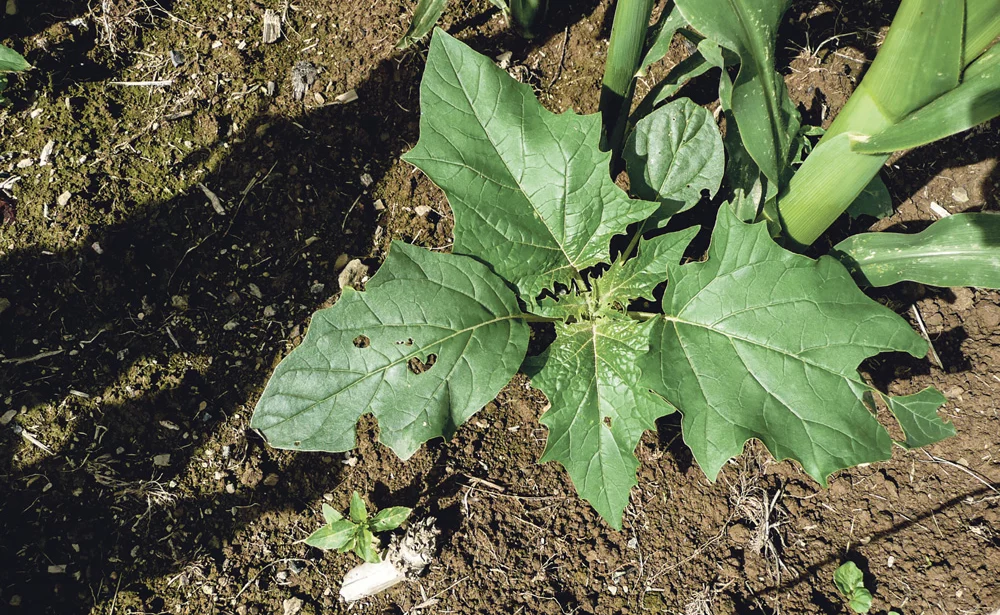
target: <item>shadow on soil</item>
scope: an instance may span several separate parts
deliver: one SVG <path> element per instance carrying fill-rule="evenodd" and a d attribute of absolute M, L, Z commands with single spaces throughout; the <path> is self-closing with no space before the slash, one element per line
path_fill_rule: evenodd
<path fill-rule="evenodd" d="M 92 229 L 79 248 L 54 253 L 32 248 L 0 256 L 0 293 L 12 305 L 0 315 L 0 388 L 6 407 L 18 411 L 0 431 L 0 484 L 6 494 L 0 508 L 0 558 L 9 563 L 0 574 L 0 605 L 18 596 L 24 612 L 72 614 L 108 605 L 119 590 L 180 571 L 205 554 L 222 561 L 222 549 L 247 522 L 270 510 L 305 510 L 346 472 L 341 455 L 291 455 L 270 449 L 247 427 L 253 403 L 277 360 L 300 335 L 313 308 L 336 291 L 334 265 L 340 254 L 371 254 L 377 223 L 375 198 L 358 180 L 365 173 L 377 187 L 390 166 L 417 139 L 417 91 L 423 55 L 406 51 L 377 64 L 362 83 L 355 84 L 359 103 L 324 107 L 300 117 L 260 116 L 231 138 L 218 166 L 200 180 L 220 197 L 227 212 L 217 215 L 198 189 L 136 209 L 119 225 Z M 244 475 L 219 478 L 211 491 L 176 500 L 168 489 L 207 461 L 201 445 L 213 433 L 225 443 L 215 454 L 251 461 Z M 33 11 L 20 25 L 25 37 L 85 12 L 85 2 Z M 534 45 L 508 35 L 465 38 L 481 51 L 525 53 Z M 79 72 L 61 72 L 53 65 L 52 81 L 103 80 L 110 69 L 84 66 Z M 549 27 L 556 33 L 596 6 L 596 1 L 555 13 Z M 419 493 L 392 494 L 383 485 L 370 495 L 376 507 L 416 499 Z M 214 152 L 194 152 L 176 166 L 178 174 L 195 167 Z M 157 548 L 148 548 L 144 528 L 168 529 Z M 451 27 L 461 35 L 491 17 L 491 13 Z M 449 488 L 449 480 L 428 475 L 435 489 Z M 34 435 L 53 445 L 50 452 L 30 442 Z M 163 601 L 149 595 L 146 610 L 158 610 Z M 450 511 L 428 511 L 447 520 Z M 264 477 L 280 473 L 278 485 Z"/>

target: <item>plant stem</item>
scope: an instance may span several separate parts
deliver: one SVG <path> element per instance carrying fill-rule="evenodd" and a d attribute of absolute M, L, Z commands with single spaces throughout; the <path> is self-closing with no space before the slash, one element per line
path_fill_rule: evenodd
<path fill-rule="evenodd" d="M 623 145 L 628 114 L 634 93 L 635 75 L 642 56 L 654 0 L 619 0 L 615 12 L 602 87 L 600 106 L 604 131 L 603 150 L 612 152 L 612 174 L 620 167 L 620 156 Z"/>
<path fill-rule="evenodd" d="M 645 321 L 662 316 L 662 314 L 648 312 L 636 311 L 628 311 L 627 314 L 633 319 L 645 322 Z"/>
<path fill-rule="evenodd" d="M 561 322 L 563 319 L 557 318 L 540 316 L 526 313 L 523 313 L 516 317 L 526 322 L 543 323 L 550 323 Z"/>
<path fill-rule="evenodd" d="M 524 38 L 529 39 L 534 38 L 539 33 L 541 25 L 544 20 L 548 7 L 548 0 L 511 0 L 510 5 L 512 22 Z"/>

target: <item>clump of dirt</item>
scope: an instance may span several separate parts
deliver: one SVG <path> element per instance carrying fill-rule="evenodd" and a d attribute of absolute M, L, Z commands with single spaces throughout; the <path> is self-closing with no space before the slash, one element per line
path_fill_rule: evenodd
<path fill-rule="evenodd" d="M 431 442 L 404 464 L 378 443 L 374 420 L 362 419 L 355 451 L 341 456 L 270 450 L 248 426 L 252 408 L 276 362 L 302 339 L 312 310 L 336 301 L 340 271 L 355 257 L 375 270 L 393 239 L 447 250 L 454 224 L 445 197 L 430 182 L 397 159 L 417 138 L 419 76 L 425 47 L 396 52 L 412 3 L 304 0 L 281 9 L 282 37 L 273 45 L 261 42 L 264 6 L 248 0 L 192 0 L 161 3 L 117 31 L 114 50 L 101 27 L 106 4 L 42 0 L 4 19 L 6 40 L 37 66 L 8 91 L 15 105 L 0 112 L 0 178 L 18 202 L 17 218 L 0 232 L 0 471 L 6 495 L 0 506 L 0 604 L 7 613 L 317 613 L 343 610 L 336 600 L 341 577 L 356 561 L 299 542 L 322 523 L 321 503 L 343 509 L 355 489 L 379 508 L 401 504 L 438 519 L 443 531 L 439 555 L 424 578 L 356 606 L 354 612 L 703 613 L 841 613 L 845 608 L 832 583 L 833 569 L 849 558 L 863 569 L 879 611 L 984 613 L 1000 604 L 1000 453 L 997 449 L 1000 294 L 899 284 L 880 297 L 905 314 L 915 304 L 941 363 L 893 355 L 866 364 L 868 377 L 893 393 L 912 393 L 934 383 L 949 399 L 944 411 L 960 435 L 920 451 L 897 451 L 892 461 L 839 473 L 823 491 L 792 463 L 776 463 L 757 445 L 725 467 L 717 483 L 708 483 L 683 444 L 677 417 L 664 418 L 636 449 L 642 465 L 622 532 L 612 531 L 578 496 L 557 464 L 538 465 L 547 432 L 538 422 L 547 400 L 520 375 L 448 442 Z M 452 3 L 441 25 L 492 58 L 510 50 L 513 68 L 553 111 L 595 112 L 610 22 L 609 2 L 592 0 L 558 8 L 545 35 L 528 43 L 514 36 L 489 2 Z M 809 122 L 826 124 L 843 105 L 885 32 L 891 2 L 835 3 L 796 1 L 781 32 L 788 87 Z M 934 217 L 933 202 L 951 212 L 997 208 L 996 122 L 895 159 L 884 175 L 900 211 L 875 227 L 915 231 Z M 299 62 L 311 62 L 317 73 L 301 100 L 293 96 L 292 70 Z M 680 45 L 639 84 L 640 96 L 687 51 Z M 708 79 L 687 87 L 700 103 L 715 97 Z M 861 230 L 870 220 L 841 224 L 832 234 Z M 52 143 L 47 165 L 39 156 Z"/>

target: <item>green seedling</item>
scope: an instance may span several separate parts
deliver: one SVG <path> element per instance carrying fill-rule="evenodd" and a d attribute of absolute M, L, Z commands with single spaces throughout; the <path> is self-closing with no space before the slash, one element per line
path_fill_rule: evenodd
<path fill-rule="evenodd" d="M 30 69 L 31 65 L 17 52 L 1 45 L 0 46 L 0 105 L 6 104 L 8 101 L 2 94 L 6 88 L 8 83 L 6 74 L 12 72 L 21 72 Z"/>
<path fill-rule="evenodd" d="M 366 505 L 356 490 L 351 497 L 348 517 L 325 503 L 321 507 L 326 524 L 305 539 L 306 544 L 325 550 L 338 550 L 341 554 L 353 551 L 366 562 L 377 563 L 382 560 L 378 552 L 379 541 L 375 534 L 398 528 L 410 515 L 412 509 L 404 507 L 393 507 L 382 510 L 370 517 Z"/>
<path fill-rule="evenodd" d="M 863 573 L 854 562 L 848 561 L 840 566 L 834 573 L 834 583 L 842 595 L 847 598 L 849 607 L 856 613 L 868 613 L 871 607 L 872 595 L 864 586 Z"/>
<path fill-rule="evenodd" d="M 936 413 L 946 398 L 932 387 L 908 396 L 891 396 L 869 385 L 858 372 L 859 363 L 884 351 L 924 356 L 929 346 L 902 317 L 865 295 L 859 287 L 913 280 L 934 284 L 1000 287 L 1000 215 L 963 213 L 934 224 L 917 236 L 869 232 L 847 239 L 818 261 L 789 250 L 802 236 L 783 234 L 780 196 L 807 151 L 814 128 L 802 126 L 773 62 L 777 28 L 788 2 L 775 0 L 676 0 L 649 29 L 649 0 L 619 0 L 599 114 L 551 113 L 538 102 L 532 90 L 462 43 L 439 30 L 433 36 L 420 89 L 420 139 L 403 158 L 424 172 L 447 196 L 455 219 L 453 253 L 433 252 L 397 241 L 363 293 L 346 287 L 335 306 L 316 312 L 303 343 L 279 364 L 259 401 L 252 422 L 275 447 L 306 451 L 347 451 L 355 446 L 355 422 L 366 413 L 378 419 L 380 441 L 406 460 L 431 438 L 450 437 L 521 370 L 552 404 L 539 420 L 549 429 L 542 460 L 564 465 L 579 494 L 616 530 L 636 481 L 638 441 L 660 418 L 679 410 L 685 444 L 711 480 L 752 438 L 761 441 L 778 460 L 793 459 L 822 486 L 834 471 L 891 458 L 894 447 L 923 447 L 955 433 Z M 692 56 L 677 66 L 628 117 L 635 76 L 663 55 L 676 32 L 698 46 Z M 719 206 L 709 248 L 681 264 L 699 227 L 679 228 L 676 216 L 724 190 L 728 200 Z M 717 70 L 725 139 L 708 111 L 685 98 L 672 99 L 686 78 Z M 888 190 L 868 177 L 856 212 L 883 212 Z M 537 356 L 525 357 L 532 323 L 551 323 L 556 339 Z M 901 425 L 904 438 L 895 442 L 874 412 L 879 399 Z M 611 171 L 625 168 L 631 195 L 612 182 Z M 831 139 L 854 157 L 853 141 Z M 825 147 L 821 140 L 799 172 Z M 981 39 L 977 25 L 962 36 Z M 903 0 L 903 10 L 924 0 Z M 613 251 L 612 238 L 626 238 Z"/>

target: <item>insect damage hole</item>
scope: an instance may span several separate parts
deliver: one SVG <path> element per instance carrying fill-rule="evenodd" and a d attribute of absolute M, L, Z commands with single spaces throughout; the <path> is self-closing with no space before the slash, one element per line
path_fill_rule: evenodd
<path fill-rule="evenodd" d="M 426 363 L 415 357 L 411 358 L 408 362 L 408 369 L 414 374 L 419 375 L 429 370 L 434 364 L 437 358 L 436 354 L 429 354 Z"/>
<path fill-rule="evenodd" d="M 358 348 L 366 348 L 370 346 L 370 338 L 363 335 L 358 335 L 353 341 L 353 345 Z"/>
<path fill-rule="evenodd" d="M 604 417 L 603 420 L 604 425 L 610 429 L 612 426 L 612 422 L 611 417 Z"/>

